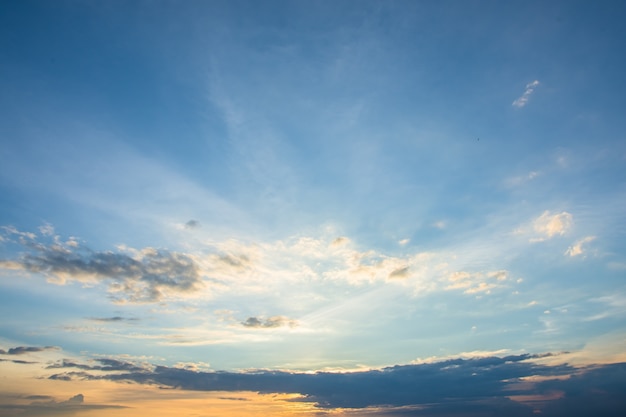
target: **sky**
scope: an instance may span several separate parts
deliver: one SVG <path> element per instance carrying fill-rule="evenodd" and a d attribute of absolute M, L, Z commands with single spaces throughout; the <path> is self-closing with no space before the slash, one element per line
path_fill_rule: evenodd
<path fill-rule="evenodd" d="M 25 1 L 0 4 L 0 416 L 340 416 L 620 416 L 626 414 L 626 147 L 626 26 L 626 3 L 619 1 L 275 1 Z"/>

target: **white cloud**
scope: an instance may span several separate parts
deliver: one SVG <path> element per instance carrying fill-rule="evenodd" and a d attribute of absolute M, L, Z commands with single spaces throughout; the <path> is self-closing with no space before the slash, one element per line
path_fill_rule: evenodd
<path fill-rule="evenodd" d="M 530 239 L 531 242 L 538 242 L 547 240 L 560 235 L 564 235 L 571 227 L 573 223 L 573 215 L 565 211 L 554 214 L 549 211 L 545 211 L 532 222 L 532 229 L 536 236 Z M 525 229 L 519 229 L 518 232 L 525 233 Z"/>
<path fill-rule="evenodd" d="M 534 89 L 539 85 L 539 81 L 537 79 L 526 85 L 526 88 L 524 92 L 520 97 L 513 101 L 512 105 L 515 107 L 520 108 L 524 107 L 528 102 L 532 93 L 533 93 Z"/>
<path fill-rule="evenodd" d="M 509 272 L 502 270 L 485 273 L 478 272 L 474 273 L 463 271 L 455 272 L 449 275 L 448 280 L 450 283 L 446 288 L 447 290 L 462 289 L 464 293 L 469 294 L 485 293 L 488 294 L 494 289 L 502 285 L 502 281 L 507 280 Z"/>
<path fill-rule="evenodd" d="M 572 257 L 578 256 L 583 254 L 584 250 L 583 245 L 587 243 L 591 242 L 597 238 L 594 236 L 587 236 L 586 238 L 580 239 L 573 244 L 573 245 L 569 247 L 565 253 L 565 255 Z"/>

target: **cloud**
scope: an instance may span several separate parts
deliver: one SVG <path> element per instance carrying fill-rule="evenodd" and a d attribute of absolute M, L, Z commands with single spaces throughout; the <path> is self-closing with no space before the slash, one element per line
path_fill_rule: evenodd
<path fill-rule="evenodd" d="M 106 358 L 102 358 L 98 359 L 95 359 L 91 362 L 100 364 L 83 364 L 66 359 L 61 360 L 47 366 L 46 369 L 54 369 L 73 368 L 90 371 L 117 371 L 140 372 L 148 371 L 151 367 L 144 365 L 139 365 L 129 362 Z"/>
<path fill-rule="evenodd" d="M 534 91 L 536 87 L 540 84 L 538 80 L 536 80 L 529 83 L 527 84 L 524 92 L 520 97 L 513 101 L 512 105 L 515 107 L 520 108 L 526 106 L 529 100 L 531 95 Z"/>
<path fill-rule="evenodd" d="M 538 242 L 547 240 L 557 236 L 563 235 L 572 227 L 573 221 L 573 215 L 565 211 L 560 213 L 554 214 L 549 211 L 544 211 L 541 215 L 532 222 L 532 228 L 536 236 L 531 238 L 531 242 Z"/>
<path fill-rule="evenodd" d="M 185 228 L 190 229 L 195 229 L 200 227 L 200 225 L 199 221 L 191 219 L 185 223 Z"/>
<path fill-rule="evenodd" d="M 405 278 L 409 276 L 409 267 L 407 266 L 403 266 L 405 267 L 401 267 L 394 270 L 389 274 L 389 278 Z"/>
<path fill-rule="evenodd" d="M 571 257 L 579 256 L 583 254 L 584 252 L 583 245 L 590 242 L 594 241 L 596 238 L 595 236 L 588 236 L 586 237 L 578 240 L 571 246 L 566 250 L 565 255 L 567 255 Z"/>
<path fill-rule="evenodd" d="M 50 350 L 59 350 L 59 348 L 54 346 L 37 347 L 33 347 L 29 346 L 28 347 L 22 346 L 11 348 L 7 351 L 0 349 L 0 354 L 13 355 L 23 355 L 23 354 L 39 352 Z"/>
<path fill-rule="evenodd" d="M 502 282 L 507 280 L 508 276 L 508 272 L 504 270 L 499 270 L 486 273 L 477 272 L 473 273 L 462 271 L 454 272 L 448 277 L 449 285 L 445 288 L 448 290 L 462 289 L 464 293 L 469 294 L 485 293 L 488 294 L 494 289 L 502 285 Z"/>
<path fill-rule="evenodd" d="M 349 244 L 350 240 L 348 238 L 344 237 L 338 237 L 332 241 L 331 246 L 336 247 L 344 246 L 345 245 Z"/>
<path fill-rule="evenodd" d="M 86 404 L 84 394 L 77 394 L 64 401 L 55 401 L 54 398 L 46 395 L 36 395 L 26 396 L 25 399 L 35 400 L 28 404 L 4 404 L 0 405 L 0 414 L 4 415 L 1 411 L 6 411 L 11 415 L 29 416 L 33 417 L 38 416 L 46 416 L 50 415 L 61 416 L 72 415 L 79 412 L 83 412 L 92 410 L 115 409 L 128 408 L 124 406 L 97 404 Z"/>
<path fill-rule="evenodd" d="M 297 321 L 288 318 L 283 316 L 274 316 L 264 320 L 260 318 L 254 317 L 250 317 L 241 323 L 244 327 L 251 328 L 276 328 L 286 326 L 291 327 L 295 327 L 298 325 Z"/>
<path fill-rule="evenodd" d="M 523 355 L 493 356 L 451 359 L 435 362 L 395 366 L 374 370 L 336 373 L 324 372 L 311 373 L 259 370 L 236 373 L 230 372 L 208 372 L 162 366 L 127 372 L 106 372 L 102 375 L 83 372 L 71 372 L 49 376 L 55 380 L 106 380 L 144 384 L 157 384 L 162 386 L 189 390 L 234 392 L 241 391 L 255 391 L 263 394 L 282 393 L 301 394 L 294 401 L 314 402 L 319 409 L 360 409 L 374 415 L 403 415 L 407 410 L 420 411 L 419 415 L 430 416 L 502 415 L 523 416 L 541 415 L 552 417 L 567 415 L 575 417 L 587 415 L 622 415 L 626 408 L 626 400 L 623 396 L 623 387 L 626 382 L 626 365 L 622 363 L 578 368 L 567 364 L 546 365 L 537 362 L 552 354 Z M 585 413 L 574 411 L 580 395 L 586 398 L 594 407 L 585 406 Z M 574 410 L 570 413 L 558 414 L 564 410 Z M 377 408 L 385 412 L 376 414 Z M 555 396 L 556 390 L 563 394 Z M 601 413 L 592 413 L 594 408 Z"/>
<path fill-rule="evenodd" d="M 45 224 L 39 227 L 39 230 L 42 235 L 47 236 L 53 236 L 55 231 L 54 228 L 51 224 L 47 223 L 45 223 Z"/>
<path fill-rule="evenodd" d="M 161 300 L 164 296 L 197 291 L 202 285 L 198 266 L 193 258 L 186 254 L 152 248 L 148 247 L 140 250 L 128 249 L 124 252 L 116 252 L 108 251 L 100 252 L 76 245 L 70 245 L 59 242 L 58 239 L 48 243 L 41 243 L 32 238 L 27 241 L 20 240 L 20 244 L 29 250 L 18 259 L 0 261 L 0 268 L 15 269 L 46 275 L 51 282 L 62 284 L 73 281 L 88 283 L 105 283 L 113 299 L 120 302 L 153 302 Z"/>
<path fill-rule="evenodd" d="M 113 322 L 132 321 L 136 321 L 140 319 L 134 318 L 129 318 L 118 316 L 114 316 L 112 317 L 104 317 L 100 318 L 96 317 L 91 317 L 87 318 L 88 320 L 100 322 Z"/>
<path fill-rule="evenodd" d="M 17 364 L 34 364 L 39 362 L 20 360 L 16 360 L 0 359 L 0 362 L 11 362 Z"/>

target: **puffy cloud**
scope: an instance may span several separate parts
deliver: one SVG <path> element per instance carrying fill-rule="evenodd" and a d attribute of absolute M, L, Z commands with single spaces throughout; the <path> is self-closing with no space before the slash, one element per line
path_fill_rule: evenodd
<path fill-rule="evenodd" d="M 538 80 L 534 80 L 526 85 L 526 88 L 524 92 L 520 97 L 513 101 L 512 105 L 515 107 L 520 108 L 526 106 L 529 100 L 531 95 L 534 91 L 536 87 L 540 84 Z"/>
<path fill-rule="evenodd" d="M 29 250 L 16 260 L 0 261 L 1 268 L 23 270 L 33 273 L 40 273 L 48 277 L 50 281 L 61 284 L 71 281 L 90 283 L 104 282 L 108 287 L 109 292 L 116 301 L 141 302 L 150 302 L 159 301 L 166 295 L 194 292 L 202 286 L 198 265 L 192 257 L 186 254 L 151 248 L 139 250 L 128 249 L 127 252 L 115 252 L 109 251 L 99 252 L 77 245 L 64 244 L 55 238 L 53 242 L 41 243 L 33 239 L 19 242 Z"/>
<path fill-rule="evenodd" d="M 572 227 L 573 221 L 573 215 L 565 211 L 556 214 L 549 211 L 545 211 L 532 222 L 532 229 L 535 236 L 531 238 L 531 242 L 538 242 L 553 238 L 554 237 L 563 235 Z M 519 230 L 519 232 L 524 232 L 524 230 Z"/>
<path fill-rule="evenodd" d="M 595 236 L 588 236 L 586 237 L 578 240 L 571 246 L 566 250 L 565 255 L 572 257 L 583 255 L 584 251 L 583 245 L 590 242 L 594 241 L 596 238 Z"/>

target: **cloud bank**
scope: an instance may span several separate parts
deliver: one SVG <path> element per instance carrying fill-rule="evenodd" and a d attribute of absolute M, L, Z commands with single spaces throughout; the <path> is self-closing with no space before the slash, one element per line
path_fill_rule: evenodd
<path fill-rule="evenodd" d="M 0 348 L 0 354 L 9 355 L 21 355 L 29 353 L 33 353 L 45 351 L 50 350 L 59 350 L 59 348 L 54 346 L 35 347 L 33 346 L 17 346 L 19 347 L 10 348 L 6 351 Z"/>
<path fill-rule="evenodd" d="M 531 355 L 525 354 L 500 357 L 493 356 L 469 359 L 451 359 L 440 362 L 403 365 L 361 372 L 334 373 L 318 372 L 314 374 L 263 370 L 238 373 L 226 372 L 204 372 L 164 366 L 142 367 L 117 361 L 109 370 L 117 372 L 92 374 L 91 368 L 108 371 L 101 366 L 82 365 L 70 362 L 59 363 L 55 368 L 76 368 L 80 370 L 54 374 L 48 377 L 54 380 L 105 380 L 151 384 L 188 390 L 211 391 L 253 391 L 261 393 L 292 393 L 302 395 L 297 401 L 314 402 L 319 409 L 362 409 L 366 411 L 385 409 L 379 415 L 415 415 L 416 410 L 420 410 L 419 416 L 494 415 L 531 416 L 540 413 L 545 416 L 617 416 L 626 411 L 626 399 L 623 395 L 623 389 L 626 384 L 626 363 L 578 368 L 566 364 L 556 365 L 539 364 L 536 360 L 550 355 Z"/>

